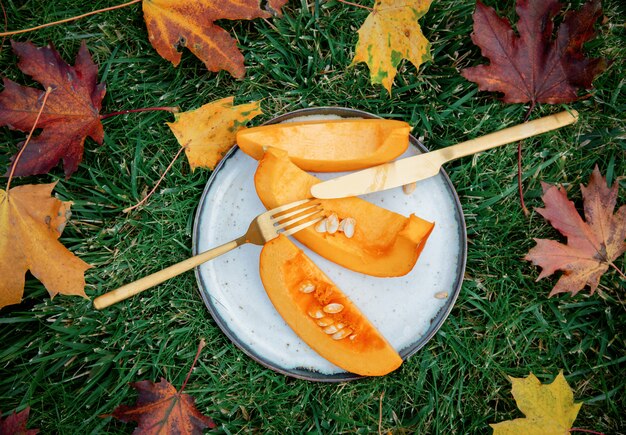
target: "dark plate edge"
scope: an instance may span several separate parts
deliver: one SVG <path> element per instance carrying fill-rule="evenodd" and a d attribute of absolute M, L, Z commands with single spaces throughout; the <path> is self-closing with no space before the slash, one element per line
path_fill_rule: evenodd
<path fill-rule="evenodd" d="M 461 289 L 467 260 L 467 239 L 466 226 L 461 204 L 455 189 L 446 172 L 441 168 L 440 173 L 444 178 L 447 189 L 452 195 L 455 200 L 457 220 L 460 224 L 459 237 L 462 247 L 459 260 L 461 266 L 454 285 L 453 294 L 448 297 L 446 303 L 431 321 L 428 332 L 415 344 L 400 350 L 399 354 L 404 361 L 415 354 L 432 339 L 448 316 L 455 304 Z M 367 377 L 345 372 L 329 375 L 306 369 L 284 369 L 273 365 L 257 355 L 250 349 L 239 341 L 229 328 L 227 324 L 213 309 L 213 305 L 210 299 L 201 289 L 205 287 L 199 272 L 199 268 L 195 268 L 194 272 L 198 286 L 198 290 L 211 316 L 221 330 L 233 344 L 256 362 L 273 371 L 302 380 L 333 383 L 350 381 Z M 334 115 L 346 117 L 360 117 L 368 119 L 382 118 L 373 114 L 356 109 L 337 107 L 316 107 L 296 110 L 276 117 L 262 124 L 267 125 L 279 123 L 296 117 L 310 115 Z M 197 235 L 200 222 L 200 214 L 203 204 L 217 173 L 236 152 L 239 148 L 235 144 L 224 156 L 212 172 L 206 184 L 195 213 L 192 237 L 192 254 L 197 256 Z M 427 148 L 418 140 L 410 134 L 410 143 L 416 147 L 422 152 L 428 152 Z"/>

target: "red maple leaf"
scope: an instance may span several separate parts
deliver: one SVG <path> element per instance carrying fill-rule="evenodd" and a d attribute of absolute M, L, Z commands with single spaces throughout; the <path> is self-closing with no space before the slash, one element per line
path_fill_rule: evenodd
<path fill-rule="evenodd" d="M 26 427 L 29 417 L 30 407 L 26 407 L 23 411 L 16 413 L 15 411 L 4 420 L 0 419 L 0 435 L 34 435 L 40 432 L 38 429 L 27 429 Z"/>
<path fill-rule="evenodd" d="M 549 295 L 565 292 L 575 294 L 588 284 L 592 295 L 598 287 L 600 279 L 610 266 L 618 269 L 612 262 L 626 251 L 626 205 L 622 206 L 614 214 L 618 193 L 618 185 L 616 181 L 610 189 L 596 166 L 591 176 L 587 187 L 580 186 L 583 194 L 585 221 L 578 213 L 573 202 L 568 200 L 567 195 L 563 188 L 543 183 L 545 208 L 540 208 L 536 211 L 549 221 L 551 225 L 567 238 L 567 245 L 553 240 L 535 239 L 537 244 L 524 258 L 543 269 L 538 279 L 551 275 L 559 269 L 564 272 Z"/>
<path fill-rule="evenodd" d="M 62 160 L 66 177 L 75 172 L 83 157 L 84 143 L 87 135 L 100 145 L 103 141 L 104 133 L 99 114 L 102 100 L 105 94 L 105 85 L 97 83 L 97 66 L 92 60 L 84 40 L 79 50 L 74 66 L 69 66 L 52 46 L 37 47 L 31 43 L 23 43 L 11 41 L 13 49 L 20 58 L 18 65 L 21 71 L 30 76 L 45 87 L 53 88 L 36 127 L 44 129 L 38 136 L 32 138 L 17 165 L 14 176 L 22 176 L 46 173 Z M 34 125 L 45 91 L 19 85 L 11 80 L 4 78 L 4 89 L 0 94 L 0 126 L 7 126 L 12 129 L 29 132 Z"/>
<path fill-rule="evenodd" d="M 175 433 L 183 435 L 188 434 L 201 434 L 204 428 L 214 428 L 215 424 L 212 419 L 200 413 L 195 406 L 195 400 L 189 395 L 178 391 L 168 382 L 163 377 L 159 383 L 144 380 L 130 384 L 140 393 L 135 406 L 121 405 L 114 410 L 112 416 L 122 421 L 127 422 L 133 421 L 139 423 L 135 433 L 150 434 Z"/>
<path fill-rule="evenodd" d="M 471 36 L 474 43 L 481 48 L 481 54 L 490 59 L 490 64 L 467 68 L 460 72 L 465 78 L 478 84 L 480 90 L 502 92 L 504 103 L 543 103 L 554 104 L 571 102 L 577 99 L 578 88 L 591 88 L 593 79 L 607 67 L 608 62 L 601 58 L 589 59 L 584 56 L 582 50 L 583 44 L 595 36 L 594 24 L 602 15 L 601 0 L 591 0 L 583 5 L 580 10 L 566 13 L 555 37 L 553 37 L 554 19 L 563 6 L 556 0 L 517 0 L 516 12 L 519 18 L 517 25 L 518 37 L 506 18 L 500 18 L 493 9 L 478 1 L 473 15 L 474 29 Z"/>

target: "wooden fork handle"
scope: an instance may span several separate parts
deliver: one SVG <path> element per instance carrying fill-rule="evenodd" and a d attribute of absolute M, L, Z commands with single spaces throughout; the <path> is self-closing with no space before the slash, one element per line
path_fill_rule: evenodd
<path fill-rule="evenodd" d="M 240 239 L 236 240 L 209 250 L 183 261 L 168 267 L 162 270 L 130 283 L 104 294 L 94 299 L 93 304 L 96 309 L 100 310 L 130 297 L 194 268 L 207 261 L 215 258 L 237 247 L 242 244 Z"/>

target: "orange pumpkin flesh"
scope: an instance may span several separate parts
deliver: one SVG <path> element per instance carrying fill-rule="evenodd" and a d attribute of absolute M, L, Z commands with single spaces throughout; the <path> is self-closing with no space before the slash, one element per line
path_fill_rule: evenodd
<path fill-rule="evenodd" d="M 313 262 L 298 248 L 285 237 L 281 235 L 264 245 L 260 258 L 260 274 L 262 282 L 272 303 L 285 321 L 303 341 L 328 361 L 347 371 L 365 376 L 382 376 L 398 368 L 402 362 L 400 356 L 378 331 L 357 308 Z"/>
<path fill-rule="evenodd" d="M 382 277 L 403 276 L 412 270 L 435 224 L 412 215 L 408 218 L 377 206 L 358 198 L 352 198 L 320 200 L 325 214 L 329 215 L 335 213 L 340 220 L 349 217 L 354 218 L 356 222 L 354 236 L 350 239 L 340 232 L 334 234 L 320 233 L 313 226 L 300 231 L 293 236 L 314 252 L 346 268 L 369 275 Z M 286 152 L 270 148 L 260 162 L 255 175 L 255 185 L 258 196 L 267 209 L 310 197 L 310 187 L 321 181 L 300 169 L 289 160 Z"/>
<path fill-rule="evenodd" d="M 240 130 L 237 134 L 237 144 L 246 153 L 258 160 L 262 159 L 265 149 L 272 147 L 287 151 L 291 160 L 301 169 L 320 172 L 334 172 L 354 170 L 374 166 L 395 159 L 407 149 L 409 141 L 410 125 L 403 121 L 376 119 L 346 119 L 336 120 L 292 122 L 257 127 Z"/>

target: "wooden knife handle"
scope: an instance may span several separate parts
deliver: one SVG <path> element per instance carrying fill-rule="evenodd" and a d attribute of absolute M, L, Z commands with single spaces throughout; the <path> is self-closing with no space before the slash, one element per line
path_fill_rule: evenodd
<path fill-rule="evenodd" d="M 578 119 L 578 111 L 571 110 L 544 117 L 508 128 L 451 146 L 435 151 L 443 159 L 442 163 L 480 152 L 537 135 L 575 123 Z"/>

